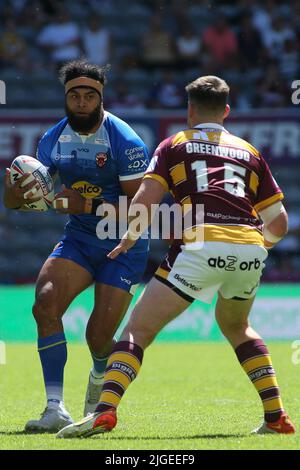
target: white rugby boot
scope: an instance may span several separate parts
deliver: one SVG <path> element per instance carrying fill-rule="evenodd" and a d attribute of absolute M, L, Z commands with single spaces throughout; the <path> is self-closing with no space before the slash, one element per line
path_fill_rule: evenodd
<path fill-rule="evenodd" d="M 59 404 L 58 408 L 51 408 L 47 406 L 42 414 L 40 419 L 36 420 L 31 420 L 26 423 L 25 428 L 25 432 L 30 433 L 56 433 L 63 428 L 73 423 L 73 421 L 69 413 L 65 409 L 63 403 Z"/>
<path fill-rule="evenodd" d="M 115 409 L 111 408 L 103 412 L 99 412 L 91 414 L 80 421 L 67 426 L 59 431 L 56 436 L 58 438 L 69 438 L 88 437 L 97 434 L 102 433 L 109 432 L 116 426 L 117 422 L 117 417 Z"/>
<path fill-rule="evenodd" d="M 84 410 L 83 414 L 84 416 L 85 417 L 90 414 L 94 413 L 95 409 L 99 402 L 103 384 L 104 374 L 102 378 L 95 378 L 92 373 L 93 372 L 90 372 L 89 377 L 89 379 L 86 392 Z"/>

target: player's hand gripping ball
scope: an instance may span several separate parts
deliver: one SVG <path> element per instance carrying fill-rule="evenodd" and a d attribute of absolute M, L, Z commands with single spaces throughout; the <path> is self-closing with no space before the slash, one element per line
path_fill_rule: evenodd
<path fill-rule="evenodd" d="M 31 173 L 21 185 L 24 186 L 35 180 L 37 185 L 28 192 L 24 194 L 24 199 L 39 198 L 38 200 L 24 205 L 27 209 L 34 211 L 47 211 L 52 205 L 54 197 L 54 186 L 53 181 L 46 167 L 36 159 L 30 156 L 24 155 L 20 155 L 13 160 L 10 169 L 10 178 L 11 184 L 13 184 L 26 173 Z"/>

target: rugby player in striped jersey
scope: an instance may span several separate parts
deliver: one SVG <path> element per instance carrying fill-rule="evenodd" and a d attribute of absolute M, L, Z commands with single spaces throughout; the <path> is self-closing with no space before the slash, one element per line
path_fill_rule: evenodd
<path fill-rule="evenodd" d="M 151 205 L 159 203 L 166 192 L 171 191 L 185 213 L 193 209 L 192 224 L 183 230 L 182 238 L 173 242 L 166 257 L 135 307 L 130 319 L 108 361 L 100 402 L 94 414 L 84 421 L 73 424 L 60 431 L 58 437 L 86 436 L 112 430 L 117 422 L 116 410 L 127 388 L 136 377 L 141 367 L 144 351 L 151 343 L 162 328 L 179 315 L 196 299 L 210 303 L 217 292 L 216 317 L 219 327 L 235 351 L 238 360 L 256 389 L 263 406 L 264 420 L 254 433 L 294 433 L 295 429 L 284 408 L 268 348 L 258 333 L 250 326 L 248 318 L 260 280 L 268 250 L 283 238 L 287 231 L 287 214 L 282 203 L 283 195 L 262 155 L 249 143 L 229 133 L 223 126 L 224 119 L 228 116 L 230 109 L 228 103 L 229 88 L 224 80 L 213 76 L 205 76 L 197 79 L 186 87 L 188 95 L 188 121 L 189 129 L 176 134 L 161 143 L 154 154 L 139 190 L 133 200 L 129 211 L 131 224 L 121 242 L 108 256 L 112 259 L 130 251 L 150 222 Z M 139 234 L 134 228 L 134 204 L 143 204 L 147 209 L 148 216 L 141 224 Z"/>

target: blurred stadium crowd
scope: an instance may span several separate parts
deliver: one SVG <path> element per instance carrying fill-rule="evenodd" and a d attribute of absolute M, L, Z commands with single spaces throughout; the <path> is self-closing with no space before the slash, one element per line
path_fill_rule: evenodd
<path fill-rule="evenodd" d="M 241 0 L 229 2 L 198 0 L 76 0 L 1 0 L 0 31 L 0 78 L 8 83 L 6 107 L 11 109 L 30 108 L 46 109 L 63 107 L 63 89 L 58 81 L 57 71 L 61 64 L 68 60 L 85 57 L 89 61 L 99 64 L 111 63 L 105 95 L 105 107 L 116 114 L 130 110 L 142 115 L 150 109 L 184 110 L 186 103 L 184 85 L 199 75 L 216 74 L 228 81 L 231 88 L 231 104 L 234 109 L 245 111 L 255 108 L 292 108 L 291 95 L 291 82 L 300 77 L 300 0 L 275 1 Z M 6 211 L 0 203 L 0 283 L 33 282 L 44 259 L 60 237 L 65 218 L 54 213 L 40 214 Z M 295 170 L 281 164 L 274 173 L 286 194 L 290 221 L 290 234 L 270 254 L 264 276 L 265 281 L 300 281 L 300 190 L 298 180 L 299 163 Z M 167 247 L 155 241 L 146 277 L 150 276 Z"/>
<path fill-rule="evenodd" d="M 200 74 L 219 74 L 231 84 L 231 103 L 238 109 L 248 109 L 252 107 L 290 107 L 290 83 L 299 71 L 300 31 L 300 2 L 296 0 L 282 2 L 273 0 L 240 0 L 230 2 L 199 0 L 92 0 L 1 0 L 0 37 L 0 63 L 2 80 L 15 81 L 12 95 L 7 97 L 8 106 L 29 106 L 61 107 L 62 91 L 58 83 L 56 71 L 60 64 L 67 60 L 82 57 L 99 64 L 111 63 L 112 67 L 109 76 L 110 85 L 107 89 L 106 102 L 112 108 L 127 108 L 140 110 L 146 107 L 175 109 L 184 107 L 185 97 L 181 88 L 189 80 Z"/>

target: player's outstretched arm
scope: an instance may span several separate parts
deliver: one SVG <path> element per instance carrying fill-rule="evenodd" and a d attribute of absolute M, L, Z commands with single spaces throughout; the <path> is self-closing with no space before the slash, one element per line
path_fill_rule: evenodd
<path fill-rule="evenodd" d="M 148 178 L 143 180 L 138 191 L 134 197 L 131 203 L 128 214 L 128 229 L 122 238 L 121 242 L 107 256 L 111 259 L 115 259 L 120 253 L 125 253 L 134 246 L 136 242 L 147 229 L 150 224 L 155 212 L 152 210 L 152 206 L 160 203 L 166 191 L 165 187 L 158 181 L 153 179 Z"/>
<path fill-rule="evenodd" d="M 117 258 L 121 253 L 125 253 L 134 246 L 137 240 L 131 240 L 128 238 L 124 238 L 126 234 L 125 234 L 122 239 L 120 243 L 107 255 L 109 257 L 107 258 L 113 259 Z"/>
<path fill-rule="evenodd" d="M 6 168 L 4 183 L 4 190 L 3 201 L 6 208 L 11 209 L 21 209 L 24 204 L 26 204 L 38 201 L 41 197 L 34 197 L 34 196 L 39 188 L 35 179 L 32 179 L 32 174 L 26 173 L 15 182 L 13 184 L 10 179 L 10 169 Z M 24 181 L 28 180 L 28 183 L 24 185 Z"/>

